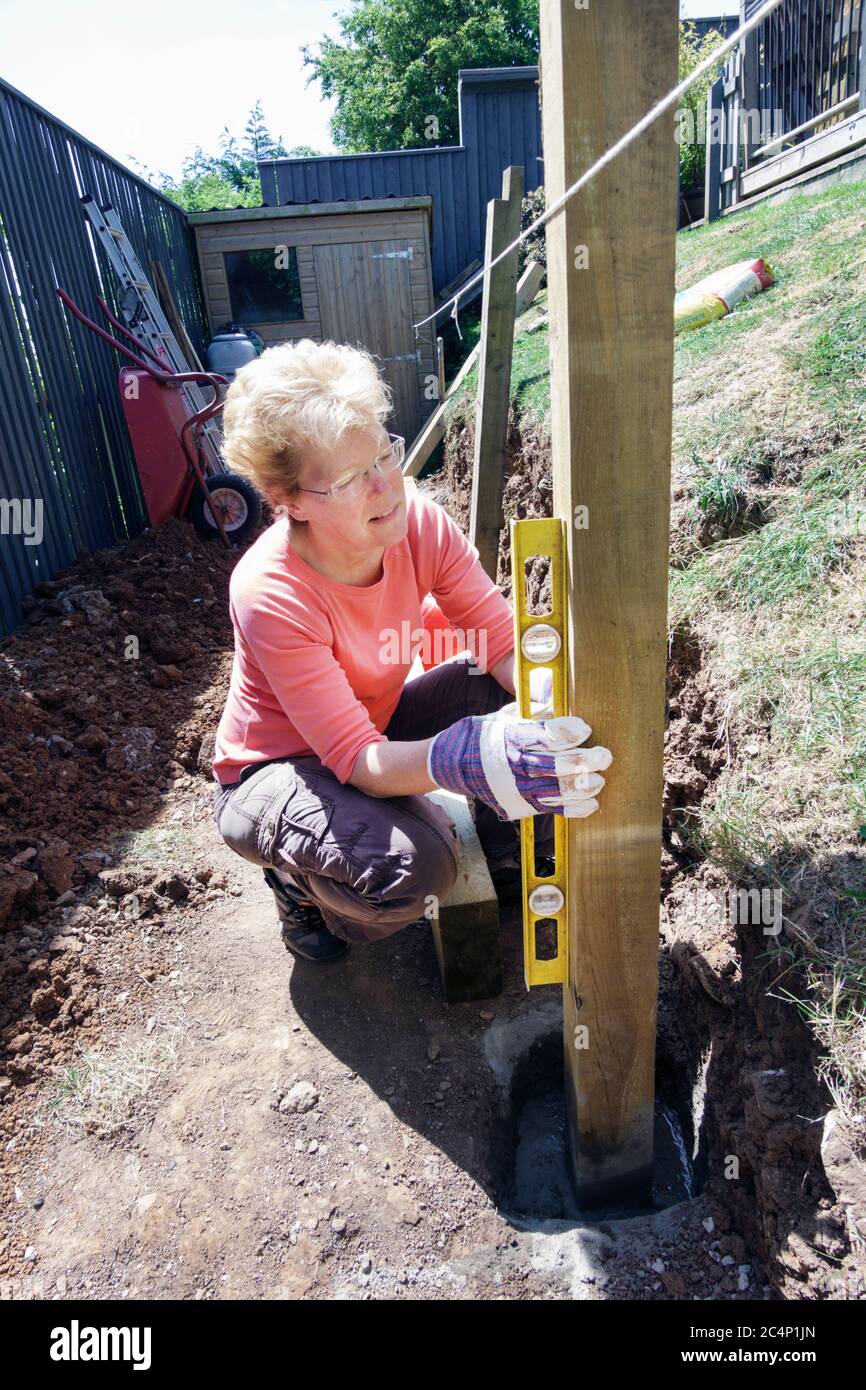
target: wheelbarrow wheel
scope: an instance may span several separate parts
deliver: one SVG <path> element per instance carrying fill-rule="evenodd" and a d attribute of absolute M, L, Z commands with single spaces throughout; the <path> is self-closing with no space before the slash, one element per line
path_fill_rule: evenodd
<path fill-rule="evenodd" d="M 210 474 L 205 480 L 213 504 L 220 507 L 223 523 L 228 539 L 234 544 L 240 544 L 255 531 L 261 520 L 261 497 L 253 484 L 245 477 L 230 473 Z M 189 511 L 192 522 L 201 536 L 206 539 L 218 538 L 220 532 L 209 502 L 205 498 L 200 487 L 196 487 L 191 499 Z"/>

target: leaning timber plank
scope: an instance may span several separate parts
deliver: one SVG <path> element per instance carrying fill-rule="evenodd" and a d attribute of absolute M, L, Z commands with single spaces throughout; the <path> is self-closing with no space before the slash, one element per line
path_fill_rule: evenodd
<path fill-rule="evenodd" d="M 440 291 L 435 306 L 437 310 L 445 306 L 454 295 L 459 291 L 461 286 L 473 276 L 481 268 L 482 264 L 481 260 L 475 259 L 470 263 Z"/>
<path fill-rule="evenodd" d="M 463 382 L 477 363 L 480 351 L 480 342 L 466 358 L 448 389 L 442 401 L 413 442 L 404 464 L 404 476 L 417 476 L 436 447 L 444 437 L 446 408 L 448 403 L 459 390 Z M 546 270 L 535 261 L 528 263 L 518 283 L 515 298 L 515 317 L 519 317 L 534 300 L 540 289 Z"/>
<path fill-rule="evenodd" d="M 447 899 L 431 906 L 431 923 L 444 996 L 449 1005 L 491 998 L 501 993 L 503 984 L 500 945 L 498 900 L 475 828 L 466 798 L 444 790 L 427 792 L 428 797 L 442 807 L 455 825 L 459 850 L 457 878 Z"/>
<path fill-rule="evenodd" d="M 153 281 L 167 319 L 171 328 L 191 371 L 205 371 L 197 354 L 175 303 L 169 280 L 161 262 L 153 259 L 151 266 Z"/>

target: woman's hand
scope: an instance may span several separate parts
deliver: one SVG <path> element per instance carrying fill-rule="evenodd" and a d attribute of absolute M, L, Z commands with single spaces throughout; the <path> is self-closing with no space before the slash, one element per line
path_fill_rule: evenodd
<path fill-rule="evenodd" d="M 596 795 L 606 783 L 599 773 L 612 763 L 612 755 L 605 747 L 581 748 L 592 731 L 582 719 L 573 715 L 543 720 L 523 720 L 511 715 L 512 706 L 493 714 L 463 718 L 431 739 L 427 765 L 430 776 L 437 785 L 476 798 L 491 806 L 501 820 L 515 820 L 550 811 L 571 818 L 584 818 L 598 809 Z"/>

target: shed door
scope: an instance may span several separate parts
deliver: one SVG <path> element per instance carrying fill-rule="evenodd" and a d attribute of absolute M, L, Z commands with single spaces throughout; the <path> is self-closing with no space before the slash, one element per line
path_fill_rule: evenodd
<path fill-rule="evenodd" d="M 317 246 L 313 249 L 323 338 L 366 348 L 379 359 L 383 375 L 394 393 L 394 419 L 388 424 L 407 439 L 407 448 L 420 429 L 419 369 L 414 336 L 410 274 L 411 262 L 405 240 Z"/>

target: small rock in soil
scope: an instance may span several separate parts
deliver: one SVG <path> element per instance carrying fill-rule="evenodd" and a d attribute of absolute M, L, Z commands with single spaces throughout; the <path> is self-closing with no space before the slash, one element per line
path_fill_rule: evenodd
<path fill-rule="evenodd" d="M 279 1100 L 279 1109 L 281 1113 L 304 1113 L 313 1109 L 320 1099 L 320 1093 L 313 1084 L 307 1081 L 299 1081 Z"/>

